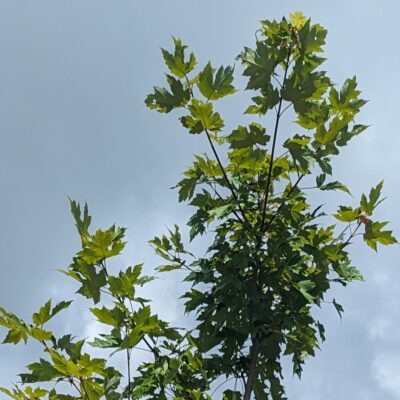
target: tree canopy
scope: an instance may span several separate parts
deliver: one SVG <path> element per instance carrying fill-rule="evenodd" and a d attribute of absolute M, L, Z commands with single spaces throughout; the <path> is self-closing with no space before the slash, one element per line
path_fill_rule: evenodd
<path fill-rule="evenodd" d="M 30 365 L 20 376 L 22 385 L 0 391 L 14 399 L 178 399 L 207 400 L 221 394 L 224 400 L 286 399 L 282 378 L 282 357 L 290 356 L 294 373 L 300 377 L 304 363 L 318 349 L 325 338 L 324 326 L 315 316 L 315 308 L 330 303 L 341 316 L 344 308 L 335 300 L 326 299 L 329 289 L 335 284 L 346 286 L 350 282 L 363 279 L 360 270 L 352 265 L 348 249 L 359 236 L 372 249 L 397 243 L 386 223 L 375 220 L 374 211 L 382 201 L 382 181 L 357 201 L 352 197 L 332 215 L 324 211 L 324 206 L 316 202 L 320 193 L 351 192 L 347 186 L 333 178 L 332 162 L 342 149 L 367 128 L 354 120 L 365 102 L 353 76 L 337 87 L 321 67 L 327 30 L 297 12 L 282 20 L 262 21 L 254 48 L 245 48 L 237 57 L 252 98 L 244 113 L 254 121 L 226 133 L 218 104 L 224 97 L 242 94 L 234 85 L 234 66 L 214 67 L 211 62 L 199 69 L 196 57 L 180 39 L 173 38 L 173 50 L 161 49 L 167 69 L 167 87 L 155 87 L 145 100 L 148 107 L 162 113 L 175 113 L 188 134 L 203 135 L 210 148 L 209 153 L 197 155 L 176 186 L 180 202 L 187 202 L 194 211 L 188 222 L 189 238 L 183 238 L 177 225 L 149 241 L 163 261 L 157 273 L 181 270 L 191 288 L 183 294 L 186 312 L 195 316 L 195 324 L 190 330 L 174 327 L 159 318 L 152 309 L 149 300 L 138 296 L 140 286 L 151 284 L 152 276 L 142 275 L 142 263 L 115 271 L 107 261 L 121 254 L 125 246 L 125 229 L 113 225 L 106 229 L 92 230 L 88 207 L 71 200 L 71 209 L 82 246 L 62 273 L 78 282 L 77 293 L 93 303 L 91 311 L 95 319 L 109 328 L 109 332 L 98 337 L 92 342 L 67 334 L 58 338 L 47 324 L 61 311 L 71 305 L 69 300 L 54 305 L 50 299 L 27 321 L 0 307 L 0 325 L 6 329 L 5 343 L 36 341 L 42 345 L 44 356 Z M 110 355 L 122 351 L 126 356 L 125 371 L 108 366 L 108 359 L 90 356 L 90 346 L 108 350 Z M 197 257 L 190 249 L 190 242 L 205 234 L 210 243 L 205 254 Z M 152 355 L 152 361 L 142 361 L 133 369 L 143 345 Z M 289 131 L 282 128 L 282 120 L 288 116 L 294 121 Z"/>

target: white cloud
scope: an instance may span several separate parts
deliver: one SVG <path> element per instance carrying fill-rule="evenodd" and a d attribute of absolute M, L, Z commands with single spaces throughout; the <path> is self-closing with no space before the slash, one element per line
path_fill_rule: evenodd
<path fill-rule="evenodd" d="M 393 322 L 390 320 L 384 317 L 379 317 L 375 319 L 374 319 L 370 325 L 368 329 L 368 332 L 371 338 L 384 340 L 388 338 L 388 332 L 393 332 Z"/>
<path fill-rule="evenodd" d="M 397 398 L 400 398 L 400 354 L 380 353 L 375 359 L 372 365 L 372 374 L 374 379 L 376 380 L 380 387 Z"/>

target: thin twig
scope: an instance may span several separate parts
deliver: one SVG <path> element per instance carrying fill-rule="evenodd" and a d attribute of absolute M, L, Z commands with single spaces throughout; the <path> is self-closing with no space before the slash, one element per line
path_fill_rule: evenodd
<path fill-rule="evenodd" d="M 281 115 L 282 116 L 285 112 L 286 111 L 292 106 L 293 106 L 294 103 L 290 103 L 282 110 Z"/>
<path fill-rule="evenodd" d="M 68 377 L 68 382 L 73 386 L 74 386 L 76 390 L 77 390 L 80 395 L 82 395 L 81 391 L 74 380 L 73 379 L 71 376 L 69 379 Z"/>
<path fill-rule="evenodd" d="M 270 75 L 273 76 L 271 77 L 275 79 L 275 80 L 281 88 L 283 87 L 282 83 L 278 80 L 274 74 Z"/>
<path fill-rule="evenodd" d="M 337 251 L 337 253 L 341 252 L 347 245 L 349 245 L 351 239 L 355 236 L 357 231 L 360 227 L 362 225 L 362 221 L 360 219 L 359 221 L 356 228 L 355 229 L 346 241 L 341 245 Z"/>
<path fill-rule="evenodd" d="M 232 377 L 228 379 L 227 379 L 216 387 L 211 394 L 211 398 L 213 396 L 218 389 L 230 381 L 234 379 L 238 379 L 235 377 L 236 376 Z"/>

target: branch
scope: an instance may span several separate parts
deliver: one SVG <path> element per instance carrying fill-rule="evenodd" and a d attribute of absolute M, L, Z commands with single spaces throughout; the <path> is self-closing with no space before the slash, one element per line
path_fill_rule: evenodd
<path fill-rule="evenodd" d="M 273 77 L 271 78 L 274 78 L 278 85 L 282 88 L 283 87 L 282 83 L 278 80 L 274 74 L 274 72 L 271 76 Z"/>
<path fill-rule="evenodd" d="M 355 236 L 357 231 L 360 227 L 362 225 L 362 221 L 359 220 L 359 221 L 356 228 L 355 229 L 346 241 L 341 245 L 337 251 L 337 253 L 341 252 L 347 245 L 349 245 L 351 239 Z"/>
<path fill-rule="evenodd" d="M 157 358 L 160 354 L 159 355 L 159 350 L 155 347 L 152 346 L 149 342 L 146 337 L 143 337 L 143 340 L 149 349 L 154 355 Z"/>
<path fill-rule="evenodd" d="M 290 103 L 282 110 L 281 114 L 282 116 L 285 112 L 286 111 L 292 106 L 294 105 L 294 103 Z"/>
<path fill-rule="evenodd" d="M 236 202 L 241 213 L 243 217 L 243 221 L 237 214 L 241 223 L 246 223 L 249 227 L 251 226 L 249 222 L 246 217 L 245 213 L 240 203 L 235 190 L 229 179 L 223 166 L 216 150 L 213 142 L 207 129 L 205 129 L 205 132 L 208 140 L 221 171 L 232 195 Z"/>
<path fill-rule="evenodd" d="M 81 396 L 82 395 L 81 391 L 74 380 L 72 379 L 74 378 L 70 377 L 69 376 L 68 381 L 71 385 L 75 387 L 75 388 L 78 392 Z"/>
<path fill-rule="evenodd" d="M 260 349 L 261 342 L 261 338 L 259 337 L 255 337 L 252 341 L 251 355 L 250 366 L 246 384 L 245 389 L 243 400 L 250 400 L 257 373 L 256 372 L 257 361 Z"/>
<path fill-rule="evenodd" d="M 128 390 L 128 399 L 131 400 L 131 376 L 130 363 L 131 353 L 130 348 L 128 348 L 126 349 L 127 359 L 127 366 Z"/>
<path fill-rule="evenodd" d="M 264 201 L 261 223 L 261 231 L 264 232 L 264 227 L 266 212 L 268 201 L 270 186 L 271 185 L 272 173 L 274 158 L 276 143 L 277 136 L 281 114 L 281 111 L 283 99 L 282 94 L 280 96 L 275 124 L 273 138 L 272 146 L 270 163 L 265 190 Z M 284 86 L 286 80 L 289 67 L 289 61 L 291 53 L 289 49 L 288 53 L 282 86 Z"/>
<path fill-rule="evenodd" d="M 251 227 L 245 215 L 244 211 L 239 202 L 239 200 L 236 195 L 235 190 L 233 186 L 230 182 L 216 150 L 209 133 L 207 129 L 205 130 L 206 135 L 215 157 L 218 163 L 222 173 L 233 196 L 238 205 L 238 207 L 243 217 L 243 220 L 235 210 L 232 211 L 238 219 L 243 225 L 244 221 L 249 227 Z M 189 79 L 185 73 L 185 80 L 188 86 L 189 93 L 192 98 L 194 97 L 193 90 Z M 207 99 L 207 103 L 208 101 L 210 99 Z"/>

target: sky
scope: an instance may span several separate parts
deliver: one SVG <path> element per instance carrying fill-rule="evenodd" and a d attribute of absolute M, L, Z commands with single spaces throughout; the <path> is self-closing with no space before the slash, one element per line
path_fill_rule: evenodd
<path fill-rule="evenodd" d="M 181 173 L 191 162 L 193 154 L 207 150 L 204 138 L 187 135 L 173 114 L 161 115 L 145 108 L 144 99 L 154 85 L 162 85 L 164 70 L 159 47 L 171 47 L 171 35 L 179 37 L 196 53 L 201 66 L 212 60 L 214 65 L 231 64 L 245 45 L 252 47 L 259 20 L 277 18 L 299 9 L 328 29 L 325 70 L 338 85 L 356 73 L 364 98 L 369 100 L 357 121 L 371 126 L 366 133 L 353 141 L 335 164 L 336 177 L 351 188 L 355 198 L 384 178 L 384 194 L 388 197 L 378 212 L 379 219 L 392 221 L 392 227 L 400 238 L 398 205 L 400 193 L 398 172 L 400 168 L 398 122 L 399 65 L 398 38 L 399 2 L 395 0 L 311 1 L 163 0 L 68 0 L 0 0 L 0 222 L 0 305 L 26 319 L 51 297 L 55 300 L 73 297 L 75 286 L 58 273 L 57 269 L 66 267 L 80 245 L 70 214 L 67 196 L 88 202 L 95 226 L 106 227 L 114 222 L 128 228 L 128 244 L 125 254 L 118 262 L 125 265 L 144 262 L 148 271 L 152 271 L 159 261 L 146 242 L 175 223 L 184 225 L 191 210 L 177 202 L 177 193 L 170 189 L 180 178 Z M 377 255 L 363 244 L 355 244 L 351 251 L 353 261 L 364 273 L 366 282 L 353 284 L 344 290 L 338 288 L 329 293 L 346 309 L 342 322 L 330 306 L 318 312 L 327 329 L 327 338 L 316 358 L 308 361 L 301 382 L 287 373 L 285 381 L 289 400 L 338 400 L 400 399 L 400 311 L 399 246 L 381 248 Z M 182 305 L 175 299 L 182 290 L 178 275 L 171 274 L 157 281 L 147 294 L 154 299 L 154 308 L 164 319 L 183 324 Z M 40 349 L 32 345 L 13 347 L 0 345 L 0 386 L 9 386 L 28 363 L 35 361 Z M 67 312 L 59 316 L 53 328 L 58 332 L 70 331 L 90 336 L 100 329 L 90 320 L 87 303 L 79 301 Z M 246 95 L 238 100 L 227 100 L 222 107 L 223 115 L 232 127 L 238 123 Z"/>

